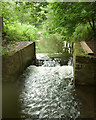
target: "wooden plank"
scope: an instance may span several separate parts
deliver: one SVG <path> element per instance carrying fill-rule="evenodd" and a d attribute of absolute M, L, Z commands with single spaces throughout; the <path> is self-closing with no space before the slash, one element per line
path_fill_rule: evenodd
<path fill-rule="evenodd" d="M 81 41 L 80 43 L 85 53 L 87 53 L 89 55 L 94 55 L 94 51 L 93 53 L 92 49 L 90 49 L 90 48 L 85 41 Z"/>

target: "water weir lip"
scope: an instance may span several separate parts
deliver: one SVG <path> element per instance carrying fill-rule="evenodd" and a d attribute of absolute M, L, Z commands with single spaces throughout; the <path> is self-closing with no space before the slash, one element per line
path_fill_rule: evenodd
<path fill-rule="evenodd" d="M 60 66 L 67 65 L 72 66 L 73 62 L 72 64 L 72 56 L 69 54 L 68 53 L 64 55 L 64 53 L 60 53 L 50 54 L 45 53 L 47 54 L 43 53 L 39 53 L 37 54 L 36 55 L 36 66 L 50 67 Z"/>

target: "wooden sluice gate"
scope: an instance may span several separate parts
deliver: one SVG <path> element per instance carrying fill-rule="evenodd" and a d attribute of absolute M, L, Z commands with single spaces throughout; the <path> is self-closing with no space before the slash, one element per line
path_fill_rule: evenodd
<path fill-rule="evenodd" d="M 75 84 L 78 85 L 91 85 L 95 86 L 96 84 L 96 42 L 85 42 L 84 41 L 80 42 L 74 43 L 73 47 L 74 51 L 73 56 L 73 60 L 74 76 Z"/>

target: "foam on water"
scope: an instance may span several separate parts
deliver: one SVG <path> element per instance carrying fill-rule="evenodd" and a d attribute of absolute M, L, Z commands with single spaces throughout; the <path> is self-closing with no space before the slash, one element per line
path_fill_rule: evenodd
<path fill-rule="evenodd" d="M 73 74 L 73 67 L 71 66 L 58 66 L 60 65 L 53 67 L 44 67 L 44 65 L 40 67 L 37 67 L 32 65 L 30 66 L 29 66 L 24 74 L 25 78 L 24 83 L 20 97 L 21 102 L 23 103 L 22 106 L 22 117 L 29 117 L 29 116 L 33 118 L 62 118 L 60 117 L 66 118 L 64 117 L 71 118 L 77 118 L 79 115 L 80 114 L 77 108 L 78 104 L 74 97 L 73 93 L 74 93 Z"/>

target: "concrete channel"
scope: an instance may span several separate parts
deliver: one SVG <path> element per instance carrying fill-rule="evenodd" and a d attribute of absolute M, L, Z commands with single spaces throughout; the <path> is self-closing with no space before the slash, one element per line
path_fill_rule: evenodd
<path fill-rule="evenodd" d="M 84 53 L 84 51 L 81 46 L 80 43 L 75 43 L 73 49 L 74 47 L 73 60 L 73 68 L 72 66 L 68 66 L 68 68 L 72 68 L 72 71 L 74 67 L 74 69 L 75 91 L 76 89 L 75 93 L 76 93 L 79 100 L 82 104 L 80 110 L 80 114 L 79 118 L 95 118 L 96 114 L 96 107 L 95 102 L 96 98 L 94 97 L 95 93 L 95 87 L 92 86 L 96 85 L 96 73 L 95 75 L 96 67 L 96 56 L 94 55 L 89 55 Z M 2 57 L 3 59 L 2 63 L 3 69 L 2 73 L 3 81 L 12 81 L 17 80 L 24 70 L 25 69 L 29 66 L 30 70 L 31 70 L 32 67 L 36 70 L 36 73 L 39 68 L 40 67 L 34 66 L 30 66 L 32 64 L 35 64 L 36 61 L 35 44 L 34 42 L 22 42 L 18 43 L 15 51 L 13 50 L 7 55 L 5 55 Z M 20 80 L 20 85 L 16 84 L 16 81 L 9 84 L 6 83 L 8 82 L 3 83 L 3 117 L 13 116 L 18 116 L 20 115 L 16 114 L 16 110 L 19 111 L 19 108 L 17 108 L 17 104 L 20 108 L 21 103 L 19 103 L 17 102 L 19 98 L 17 97 L 21 95 L 22 94 L 18 92 L 17 91 L 22 88 L 20 88 L 23 83 L 22 82 L 21 77 Z M 37 75 L 32 71 L 32 76 L 29 77 L 31 77 L 35 75 L 35 77 L 37 76 L 36 80 L 39 79 L 38 74 Z M 43 68 L 45 72 L 47 69 L 47 68 L 41 67 L 39 71 L 40 72 L 42 71 L 42 68 Z M 30 85 L 30 87 L 29 91 L 32 89 L 32 84 L 28 84 L 28 89 Z M 63 69 L 59 71 L 62 72 L 67 71 L 65 70 L 67 69 Z M 50 79 L 51 75 L 51 73 L 49 72 L 47 73 L 50 73 L 48 78 Z M 66 61 L 64 62 L 61 61 L 62 64 L 66 63 Z M 67 93 L 63 96 L 66 98 L 66 95 L 69 93 Z M 9 108 L 9 106 L 12 111 L 10 113 Z M 54 71 L 56 74 L 57 76 L 57 72 L 54 70 Z M 26 87 L 26 85 L 24 85 L 24 90 Z M 71 104 L 70 106 L 70 110 L 72 108 Z M 23 99 L 26 98 L 25 95 Z M 45 56 L 44 55 L 44 60 L 45 60 Z M 49 68 L 48 68 L 49 71 L 51 69 Z M 63 84 L 62 80 L 60 80 L 62 83 Z M 55 54 L 56 56 L 59 54 Z M 67 66 L 63 66 L 63 67 L 67 68 L 65 67 Z M 53 77 L 51 81 L 52 81 L 54 77 Z M 14 103 L 16 104 L 12 104 L 12 102 Z M 31 79 L 28 80 L 29 82 Z M 65 58 L 65 57 L 66 56 L 62 57 Z M 46 59 L 50 59 L 48 58 L 46 58 Z M 52 68 L 53 70 L 54 68 L 54 67 Z M 57 67 L 56 70 L 58 67 L 57 65 Z M 64 75 L 63 73 L 62 75 Z M 42 78 L 41 76 L 40 78 Z M 26 81 L 27 83 L 27 79 Z M 38 85 L 37 83 L 36 85 Z M 68 87 L 67 85 L 66 87 Z M 12 94 L 11 92 L 12 90 Z M 20 95 L 18 95 L 19 93 Z M 14 101 L 13 99 L 14 97 Z M 28 98 L 27 100 L 29 100 Z M 69 100 L 71 100 L 70 98 Z M 21 104 L 23 105 L 23 103 Z M 41 60 L 42 62 L 42 59 Z M 58 83 L 58 80 L 57 81 Z M 57 85 L 58 87 L 58 84 Z M 42 86 L 41 87 L 42 89 Z"/>
<path fill-rule="evenodd" d="M 15 45 L 15 50 L 13 51 L 14 50 L 10 51 L 10 53 L 6 55 L 3 55 L 2 58 L 2 81 L 12 81 L 17 80 L 19 76 L 23 73 L 24 69 L 26 69 L 29 65 L 34 64 L 36 58 L 35 51 L 35 42 L 19 42 L 18 42 L 16 47 Z"/>

